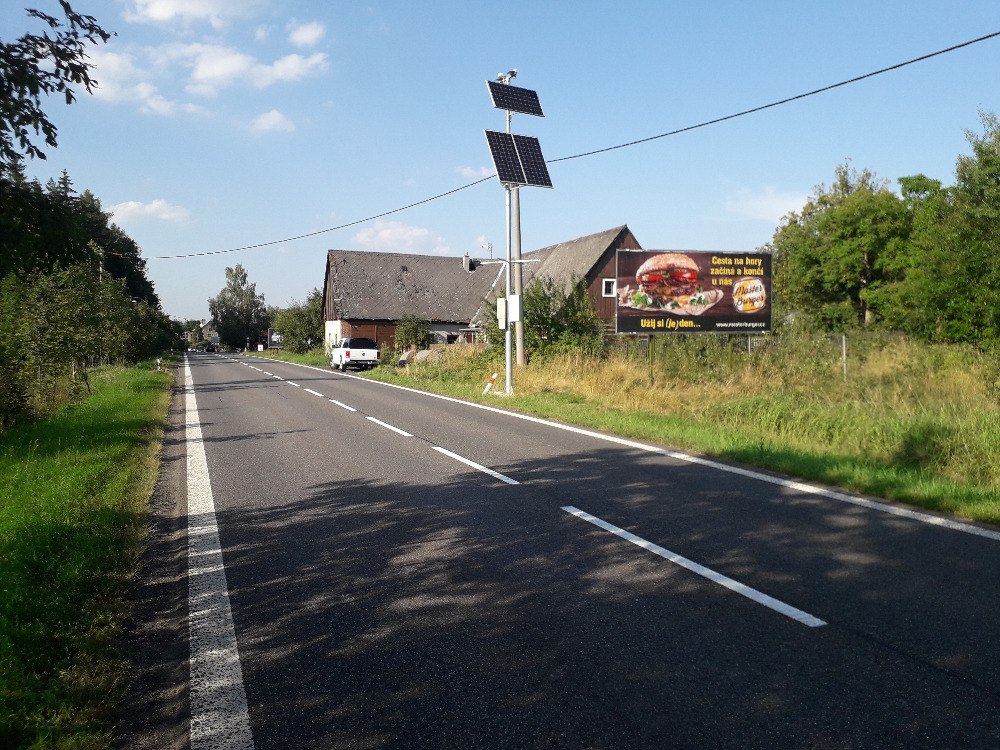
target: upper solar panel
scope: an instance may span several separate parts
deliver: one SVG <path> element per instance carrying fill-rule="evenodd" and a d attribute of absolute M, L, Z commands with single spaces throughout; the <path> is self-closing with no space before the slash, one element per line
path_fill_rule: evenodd
<path fill-rule="evenodd" d="M 516 87 L 495 81 L 487 81 L 494 107 L 499 109 L 542 117 L 544 116 L 537 94 L 534 90 Z"/>

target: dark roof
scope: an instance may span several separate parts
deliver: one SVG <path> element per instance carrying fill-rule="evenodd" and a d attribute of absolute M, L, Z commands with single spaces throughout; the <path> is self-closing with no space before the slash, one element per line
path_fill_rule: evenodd
<path fill-rule="evenodd" d="M 476 319 L 487 298 L 492 302 L 495 294 L 504 288 L 503 265 L 481 265 L 472 273 L 464 271 L 460 258 L 379 252 L 329 250 L 324 295 L 325 319 L 366 320 L 398 320 L 408 314 L 432 321 L 465 322 Z M 629 232 L 626 224 L 614 228 L 522 254 L 523 259 L 537 259 L 542 262 L 524 264 L 523 282 L 525 286 L 536 276 L 547 276 L 567 286 L 572 279 L 583 280 L 607 251 Z M 333 311 L 325 309 L 332 301 Z"/>
<path fill-rule="evenodd" d="M 578 281 L 583 280 L 621 233 L 628 228 L 626 224 L 597 233 L 536 250 L 522 255 L 523 259 L 542 259 L 540 263 L 524 263 L 523 282 L 526 286 L 530 280 L 536 277 L 548 277 L 567 286 L 574 278 Z"/>
<path fill-rule="evenodd" d="M 328 254 L 327 283 L 332 284 L 335 294 L 333 319 L 397 320 L 408 314 L 432 321 L 451 322 L 467 322 L 473 316 L 492 287 L 495 273 L 465 272 L 460 258 L 396 253 L 330 250 Z"/>

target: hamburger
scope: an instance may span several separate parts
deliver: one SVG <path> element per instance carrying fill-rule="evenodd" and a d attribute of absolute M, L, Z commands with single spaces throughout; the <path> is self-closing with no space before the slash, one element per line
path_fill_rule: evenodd
<path fill-rule="evenodd" d="M 670 309 L 684 306 L 694 297 L 699 294 L 698 280 L 699 266 L 689 256 L 679 253 L 664 253 L 652 257 L 645 261 L 636 272 L 636 280 L 639 286 L 639 294 L 643 294 L 649 299 L 649 305 Z"/>

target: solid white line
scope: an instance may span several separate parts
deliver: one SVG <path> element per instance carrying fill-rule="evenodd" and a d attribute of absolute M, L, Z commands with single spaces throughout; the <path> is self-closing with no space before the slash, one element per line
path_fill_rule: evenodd
<path fill-rule="evenodd" d="M 494 477 L 508 484 L 514 485 L 518 485 L 519 482 L 495 471 L 474 462 L 450 451 L 438 446 L 434 446 L 433 449 L 478 470 Z"/>
<path fill-rule="evenodd" d="M 190 664 L 190 747 L 194 750 L 217 748 L 250 750 L 254 747 L 220 541 L 217 527 L 214 504 L 191 370 L 185 356 L 184 373 L 187 461 L 189 620 Z"/>
<path fill-rule="evenodd" d="M 824 626 L 825 622 L 803 611 L 793 607 L 668 550 L 576 508 L 572 506 L 564 506 L 562 510 L 589 522 L 686 569 L 710 580 L 775 611 L 810 627 Z"/>
<path fill-rule="evenodd" d="M 374 417 L 369 416 L 365 418 L 401 435 L 407 437 L 412 437 L 412 434 L 411 434 L 391 425 L 384 422 Z"/>
<path fill-rule="evenodd" d="M 325 397 L 324 394 L 319 393 L 313 390 L 306 388 L 305 387 L 304 391 L 316 396 L 321 397 Z"/>
<path fill-rule="evenodd" d="M 343 403 L 333 399 L 327 399 L 332 403 L 342 408 L 355 413 L 358 409 L 356 409 Z"/>

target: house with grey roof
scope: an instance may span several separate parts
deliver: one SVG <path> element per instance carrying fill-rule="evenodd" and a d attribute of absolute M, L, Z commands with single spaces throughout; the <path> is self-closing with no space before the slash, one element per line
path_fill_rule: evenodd
<path fill-rule="evenodd" d="M 459 258 L 396 253 L 328 250 L 322 308 L 325 325 L 325 343 L 329 349 L 342 339 L 355 336 L 372 338 L 383 348 L 392 347 L 396 323 L 408 314 L 428 321 L 431 334 L 436 342 L 449 343 L 459 340 L 480 327 L 487 303 L 493 302 L 504 286 L 502 265 L 479 266 L 474 272 L 465 272 Z M 568 286 L 572 280 L 584 281 L 596 310 L 610 332 L 614 331 L 616 303 L 616 253 L 618 249 L 642 249 L 626 225 L 522 254 L 523 259 L 540 261 L 523 264 L 525 288 L 532 278 L 545 276 Z"/>

